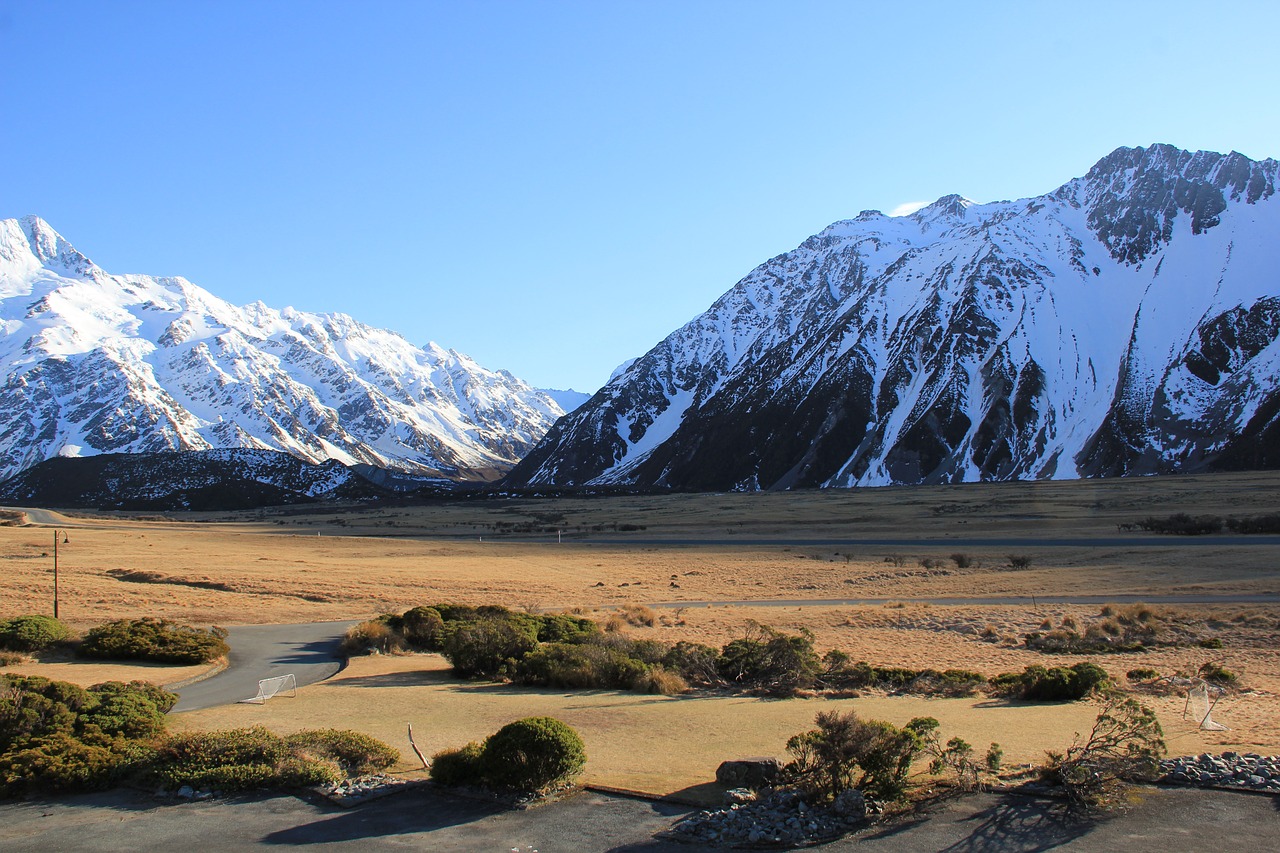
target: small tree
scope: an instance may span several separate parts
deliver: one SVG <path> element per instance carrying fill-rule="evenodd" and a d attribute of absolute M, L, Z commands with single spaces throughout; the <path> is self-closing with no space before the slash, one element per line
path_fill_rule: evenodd
<path fill-rule="evenodd" d="M 1098 716 L 1088 738 L 1081 741 L 1079 735 L 1065 753 L 1049 753 L 1046 771 L 1048 778 L 1062 785 L 1073 807 L 1105 806 L 1113 800 L 1116 791 L 1124 781 L 1152 779 L 1158 774 L 1160 757 L 1166 752 L 1162 729 L 1153 711 L 1131 699 L 1112 699 Z"/>

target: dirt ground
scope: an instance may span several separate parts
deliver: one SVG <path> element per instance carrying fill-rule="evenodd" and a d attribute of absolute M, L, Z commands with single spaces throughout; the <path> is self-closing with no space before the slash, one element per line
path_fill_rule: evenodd
<path fill-rule="evenodd" d="M 1142 518 L 1183 512 L 1241 516 L 1280 512 L 1280 474 L 1255 473 L 1079 482 L 904 488 L 778 494 L 479 500 L 396 507 L 322 507 L 213 516 L 57 516 L 61 615 L 79 630 L 112 618 L 154 615 L 198 625 L 301 622 L 361 618 L 444 600 L 544 611 L 572 608 L 603 618 L 622 606 L 651 607 L 654 623 L 625 626 L 635 636 L 723 645 L 756 622 L 788 631 L 812 630 L 818 649 L 837 648 L 872 664 L 976 670 L 986 675 L 1084 659 L 1042 655 L 1021 645 L 1023 634 L 1070 619 L 1084 626 L 1101 618 L 1100 601 L 1173 597 L 1155 610 L 1196 637 L 1222 643 L 1221 650 L 1191 644 L 1090 658 L 1123 684 L 1128 670 L 1149 667 L 1168 677 L 1214 661 L 1238 673 L 1241 687 L 1223 698 L 1213 715 L 1231 728 L 1218 734 L 1181 731 L 1182 696 L 1142 695 L 1161 715 L 1175 753 L 1228 749 L 1280 753 L 1280 546 L 1269 539 L 1167 537 L 1120 529 Z M 818 701 L 666 699 L 609 694 L 574 694 L 559 713 L 623 747 L 598 746 L 589 771 L 596 777 L 678 787 L 706 775 L 705 761 L 754 752 L 776 754 L 787 736 L 811 724 Z M 329 724 L 369 730 L 404 749 L 403 727 L 411 721 L 428 751 L 482 737 L 507 720 L 496 709 L 541 708 L 554 697 L 503 688 L 439 683 L 418 658 L 359 661 L 340 679 L 309 689 L 293 704 L 224 711 L 287 729 L 311 724 L 272 715 L 345 707 Z M 983 706 L 980 701 L 867 698 L 853 700 L 862 713 L 901 722 L 920 713 L 915 704 L 958 709 L 953 732 L 974 743 L 1001 742 L 1012 759 L 1034 761 L 1047 748 L 1062 748 L 1082 725 L 1073 711 Z M 0 527 L 0 616 L 52 611 L 52 529 L 47 526 Z M 627 762 L 669 741 L 663 761 L 681 770 L 644 769 Z M 352 678 L 383 687 L 361 705 Z M 412 716 L 413 707 L 451 707 L 450 716 Z M 1191 603 L 1186 599 L 1233 595 L 1239 603 Z M 1046 604 L 1054 597 L 1092 597 L 1080 604 Z"/>

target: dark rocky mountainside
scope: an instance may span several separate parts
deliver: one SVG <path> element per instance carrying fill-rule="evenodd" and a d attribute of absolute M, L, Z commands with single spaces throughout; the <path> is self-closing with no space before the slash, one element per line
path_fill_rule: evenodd
<path fill-rule="evenodd" d="M 223 511 L 324 501 L 359 501 L 403 497 L 412 490 L 418 494 L 446 491 L 453 485 L 446 481 L 432 481 L 391 474 L 380 476 L 371 468 L 359 472 L 332 460 L 316 465 L 281 452 L 249 450 L 212 450 L 145 454 L 106 454 L 77 458 L 54 458 L 37 464 L 0 484 L 0 502 L 6 505 L 115 510 L 170 511 L 174 510 Z"/>

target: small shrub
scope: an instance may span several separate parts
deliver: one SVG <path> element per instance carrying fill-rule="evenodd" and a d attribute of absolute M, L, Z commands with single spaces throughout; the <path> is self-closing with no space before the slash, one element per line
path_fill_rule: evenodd
<path fill-rule="evenodd" d="M 813 635 L 802 629 L 801 635 L 789 635 L 752 622 L 743 638 L 731 642 L 724 647 L 717 663 L 718 674 L 727 682 L 754 689 L 773 695 L 792 695 L 798 690 L 812 685 L 820 669 L 819 658 L 813 647 Z"/>
<path fill-rule="evenodd" d="M 952 737 L 944 747 L 935 742 L 929 744 L 926 751 L 933 755 L 929 770 L 935 774 L 946 770 L 954 775 L 957 787 L 965 791 L 979 790 L 981 783 L 981 767 L 973 756 L 973 747 L 961 737 Z"/>
<path fill-rule="evenodd" d="M 659 666 L 655 666 L 647 670 L 634 681 L 631 687 L 634 692 L 665 695 L 678 695 L 689 691 L 689 685 L 681 675 Z"/>
<path fill-rule="evenodd" d="M 600 633 L 600 628 L 593 620 L 564 613 L 559 614 L 550 614 L 539 617 L 536 630 L 536 638 L 540 643 L 582 642 Z"/>
<path fill-rule="evenodd" d="M 4 650 L 0 650 L 0 667 L 12 666 L 24 662 L 28 658 L 23 653 Z"/>
<path fill-rule="evenodd" d="M 815 729 L 797 734 L 788 740 L 786 749 L 795 757 L 786 767 L 786 773 L 794 782 L 814 796 L 829 799 L 846 789 L 856 787 L 880 799 L 890 800 L 902 797 L 911 763 L 925 747 L 926 740 L 937 727 L 937 721 L 930 718 L 916 718 L 900 729 L 884 721 L 859 719 L 853 710 L 842 715 L 832 710 L 817 714 Z"/>
<path fill-rule="evenodd" d="M 534 717 L 516 721 L 505 726 L 486 740 L 480 760 L 486 782 L 493 787 L 524 792 L 539 792 L 558 784 L 570 781 L 581 773 L 586 759 L 584 744 L 577 732 L 563 722 L 551 717 Z"/>
<path fill-rule="evenodd" d="M 509 675 L 524 656 L 537 647 L 536 624 L 533 618 L 518 614 L 504 613 L 481 616 L 474 621 L 461 623 L 445 640 L 443 653 L 459 676 L 492 678 Z"/>
<path fill-rule="evenodd" d="M 702 686 L 711 686 L 723 683 L 717 668 L 718 652 L 710 646 L 684 641 L 680 641 L 670 648 L 661 661 L 664 668 L 678 674 L 689 683 Z"/>
<path fill-rule="evenodd" d="M 69 639 L 71 635 L 69 628 L 61 621 L 52 617 L 40 615 L 21 615 L 0 623 L 0 648 L 21 652 L 38 652 Z"/>
<path fill-rule="evenodd" d="M 963 553 L 954 553 L 950 558 L 957 568 L 963 569 L 973 567 L 974 562 L 970 555 Z"/>
<path fill-rule="evenodd" d="M 1024 570 L 1029 568 L 1032 563 L 1031 557 L 1024 555 L 1008 555 L 1009 567 L 1016 570 Z"/>
<path fill-rule="evenodd" d="M 627 605 L 620 610 L 619 614 L 626 623 L 634 627 L 653 627 L 657 620 L 656 615 L 651 608 L 641 605 Z"/>
<path fill-rule="evenodd" d="M 394 630 L 384 617 L 359 623 L 346 631 L 340 646 L 342 653 L 347 656 L 353 656 L 377 653 L 382 654 L 391 654 L 404 651 L 407 645 L 401 634 Z"/>
<path fill-rule="evenodd" d="M 1235 685 L 1238 681 L 1238 675 L 1234 672 L 1215 662 L 1203 664 L 1196 673 L 1201 679 L 1221 685 Z"/>
<path fill-rule="evenodd" d="M 1130 670 L 1126 673 L 1126 677 L 1129 681 L 1140 682 L 1153 680 L 1159 677 L 1158 671 L 1151 668 L 1135 668 Z"/>
<path fill-rule="evenodd" d="M 1220 638 L 1216 637 L 1200 639 L 1196 644 L 1199 648 L 1214 649 L 1222 649 L 1224 644 Z"/>
<path fill-rule="evenodd" d="M 429 766 L 429 779 L 438 784 L 453 787 L 459 786 L 480 785 L 484 783 L 481 762 L 483 751 L 483 744 L 472 742 L 461 748 L 441 751 L 434 755 Z"/>
<path fill-rule="evenodd" d="M 1002 748 L 997 742 L 991 742 L 984 758 L 986 769 L 993 773 L 997 772 L 1002 768 L 1004 752 Z"/>
<path fill-rule="evenodd" d="M 332 760 L 347 775 L 362 775 L 383 771 L 395 764 L 400 758 L 399 752 L 387 744 L 369 735 L 351 730 L 324 729 L 298 732 L 285 737 L 286 747 L 296 755 L 307 756 L 321 760 Z"/>
<path fill-rule="evenodd" d="M 120 660 L 140 660 L 184 664 L 194 664 L 207 662 L 227 654 L 230 650 L 224 639 L 211 631 L 206 631 L 164 620 L 147 617 L 135 620 L 120 620 L 90 629 L 77 650 L 77 654 L 87 657 Z"/>

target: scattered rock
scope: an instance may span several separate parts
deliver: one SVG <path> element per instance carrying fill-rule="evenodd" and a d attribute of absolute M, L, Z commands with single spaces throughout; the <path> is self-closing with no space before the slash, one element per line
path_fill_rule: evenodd
<path fill-rule="evenodd" d="M 419 783 L 383 774 L 373 774 L 343 780 L 339 782 L 317 786 L 313 790 L 338 805 L 345 807 L 351 807 L 375 799 L 403 791 Z"/>
<path fill-rule="evenodd" d="M 693 844 L 734 846 L 757 845 L 772 847 L 805 845 L 834 839 L 866 823 L 867 815 L 880 812 L 878 804 L 870 803 L 858 791 L 846 791 L 841 794 L 851 814 L 839 814 L 833 805 L 810 805 L 795 791 L 771 791 L 750 803 L 733 803 L 718 811 L 702 811 L 689 816 L 661 835 Z M 862 806 L 860 811 L 855 805 L 860 802 Z"/>

